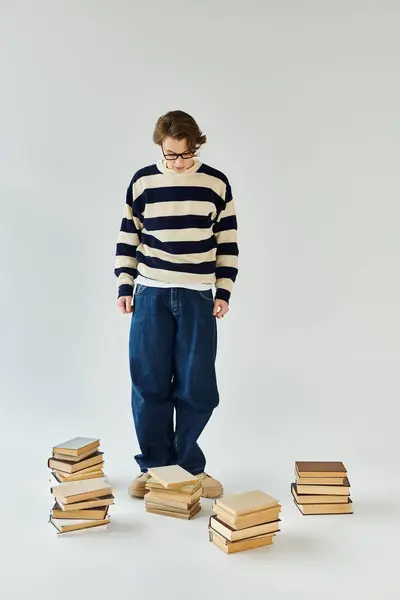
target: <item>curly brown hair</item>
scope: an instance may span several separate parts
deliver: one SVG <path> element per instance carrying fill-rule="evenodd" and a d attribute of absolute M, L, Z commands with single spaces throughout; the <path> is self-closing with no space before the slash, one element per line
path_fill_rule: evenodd
<path fill-rule="evenodd" d="M 180 110 L 175 110 L 167 113 L 159 118 L 156 124 L 153 136 L 153 140 L 155 144 L 160 145 L 165 137 L 171 137 L 178 140 L 187 139 L 189 150 L 195 152 L 204 144 L 207 142 L 207 137 L 201 131 L 198 125 L 192 116 Z"/>

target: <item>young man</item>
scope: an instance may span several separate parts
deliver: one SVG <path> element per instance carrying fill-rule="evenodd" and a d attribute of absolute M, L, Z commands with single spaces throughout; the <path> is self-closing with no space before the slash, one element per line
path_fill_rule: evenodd
<path fill-rule="evenodd" d="M 230 184 L 224 174 L 200 162 L 196 154 L 206 140 L 194 119 L 183 111 L 173 111 L 159 118 L 152 139 L 160 147 L 163 157 L 157 164 L 139 170 L 132 179 L 127 190 L 125 208 L 117 243 L 115 274 L 118 278 L 118 306 L 123 314 L 132 313 L 129 342 L 130 371 L 132 382 L 132 412 L 141 453 L 135 457 L 142 473 L 129 486 L 129 493 L 136 497 L 144 497 L 148 468 L 178 464 L 201 479 L 204 497 L 215 498 L 223 494 L 222 484 L 204 472 L 206 461 L 197 441 L 219 400 L 215 369 L 217 341 L 216 320 L 227 315 L 232 287 L 237 275 L 237 225 Z M 215 300 L 211 289 L 215 284 Z"/>

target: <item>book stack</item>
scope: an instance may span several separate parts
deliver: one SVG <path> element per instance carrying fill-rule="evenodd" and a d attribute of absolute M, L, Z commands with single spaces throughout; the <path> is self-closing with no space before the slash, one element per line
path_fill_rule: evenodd
<path fill-rule="evenodd" d="M 213 507 L 214 514 L 210 517 L 209 528 L 209 536 L 211 542 L 228 554 L 273 544 L 273 538 L 279 529 L 281 506 L 275 498 L 261 491 L 257 490 L 217 499 Z"/>
<path fill-rule="evenodd" d="M 99 450 L 100 440 L 95 438 L 76 437 L 63 443 L 53 447 L 52 457 L 48 459 L 48 466 L 51 470 L 51 476 L 52 482 L 56 484 L 87 479 L 104 477 L 103 467 L 104 465 L 104 453 Z"/>
<path fill-rule="evenodd" d="M 48 460 L 48 466 L 51 470 L 51 476 L 50 490 L 54 497 L 55 501 L 50 514 L 50 521 L 56 529 L 58 533 L 62 533 L 95 527 L 105 527 L 109 523 L 108 512 L 109 506 L 115 502 L 111 487 L 106 483 L 103 468 L 104 463 L 103 452 L 99 451 L 100 439 L 76 437 L 54 447 L 52 455 Z"/>
<path fill-rule="evenodd" d="M 350 514 L 353 512 L 352 503 L 350 496 L 350 483 L 347 477 L 347 470 L 342 462 L 295 462 L 295 472 L 296 482 L 291 484 L 291 489 L 295 504 L 303 515 L 332 514 Z"/>
<path fill-rule="evenodd" d="M 146 511 L 150 513 L 190 520 L 201 510 L 200 501 L 202 490 L 201 482 L 194 476 L 179 466 L 175 465 L 148 469 L 150 477 L 146 483 L 147 492 L 145 496 L 145 503 Z"/>

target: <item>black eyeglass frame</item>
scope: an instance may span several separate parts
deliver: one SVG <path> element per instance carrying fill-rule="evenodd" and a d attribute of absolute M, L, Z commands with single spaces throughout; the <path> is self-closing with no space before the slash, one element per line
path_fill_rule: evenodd
<path fill-rule="evenodd" d="M 193 152 L 188 152 L 188 151 L 181 153 L 174 153 L 166 154 L 162 145 L 161 146 L 162 152 L 165 159 L 168 160 L 175 161 L 180 157 L 184 160 L 189 160 L 198 156 L 197 154 L 197 150 Z"/>

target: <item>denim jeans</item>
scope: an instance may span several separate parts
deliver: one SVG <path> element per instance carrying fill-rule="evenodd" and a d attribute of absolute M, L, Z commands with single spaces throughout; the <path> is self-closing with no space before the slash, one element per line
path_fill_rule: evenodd
<path fill-rule="evenodd" d="M 141 453 L 134 457 L 144 473 L 150 467 L 178 464 L 195 475 L 204 471 L 206 459 L 197 441 L 219 400 L 215 369 L 217 342 L 216 320 L 213 314 L 213 296 L 211 291 L 202 292 L 180 288 L 157 288 L 138 285 L 135 293 L 129 340 L 130 369 L 132 384 L 132 412 Z"/>

